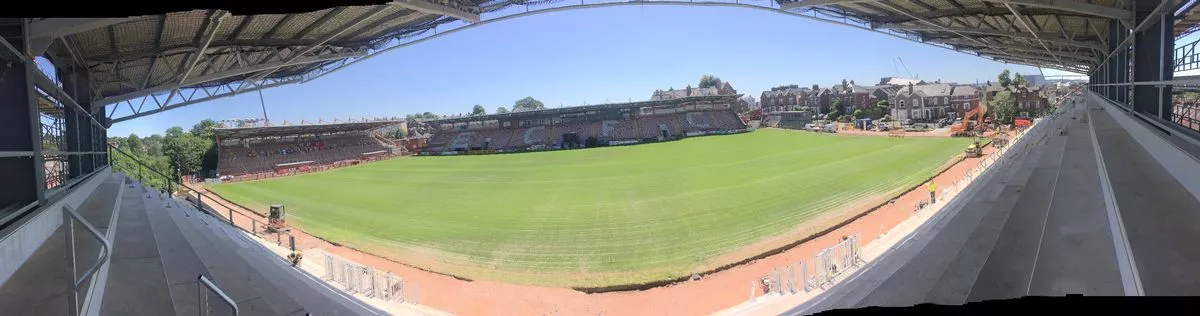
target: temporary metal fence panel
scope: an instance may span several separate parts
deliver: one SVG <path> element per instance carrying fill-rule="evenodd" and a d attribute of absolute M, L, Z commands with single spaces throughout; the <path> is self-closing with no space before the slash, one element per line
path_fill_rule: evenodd
<path fill-rule="evenodd" d="M 405 301 L 403 296 L 404 284 L 403 279 L 386 272 L 376 270 L 372 267 L 361 264 L 327 253 L 323 253 L 325 258 L 324 263 L 326 273 L 325 277 L 328 281 L 342 286 L 346 292 L 360 294 L 372 298 L 376 298 L 388 301 Z"/>

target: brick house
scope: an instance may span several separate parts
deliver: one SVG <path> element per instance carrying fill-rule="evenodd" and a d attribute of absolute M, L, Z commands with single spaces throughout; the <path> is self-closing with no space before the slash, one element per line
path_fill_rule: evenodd
<path fill-rule="evenodd" d="M 892 117 L 898 120 L 911 119 L 919 121 L 930 121 L 945 118 L 950 110 L 951 105 L 950 98 L 954 87 L 950 84 L 939 84 L 909 85 L 898 93 L 891 102 L 893 108 Z"/>
<path fill-rule="evenodd" d="M 980 97 L 979 89 L 970 85 L 955 85 L 951 95 L 951 110 L 958 113 L 964 113 L 975 107 Z"/>
<path fill-rule="evenodd" d="M 657 90 L 652 94 L 651 101 L 674 99 L 692 96 L 704 96 L 727 95 L 737 94 L 737 91 L 727 82 L 723 82 L 718 79 L 715 87 L 705 88 L 693 88 L 690 85 L 684 89 L 677 90 L 672 88 L 665 90 Z"/>
<path fill-rule="evenodd" d="M 847 87 L 837 86 L 831 91 L 830 104 L 835 104 L 840 100 L 844 108 L 838 110 L 844 114 L 851 113 L 856 109 L 866 109 L 874 105 L 872 93 L 875 87 L 868 87 L 856 85 L 851 82 Z"/>
<path fill-rule="evenodd" d="M 915 89 L 914 85 L 910 84 L 898 91 L 889 102 L 891 103 L 891 117 L 896 120 L 901 121 L 915 118 L 914 114 L 917 110 L 922 108 L 925 96 L 923 91 Z"/>
<path fill-rule="evenodd" d="M 1007 90 L 1011 92 L 1017 103 L 1018 112 L 1024 112 L 1028 114 L 1029 110 L 1039 110 L 1044 109 L 1049 106 L 1049 102 L 1043 94 L 1041 86 L 1019 86 L 1011 85 L 1006 88 L 997 84 L 987 85 L 986 90 L 989 99 L 994 98 L 998 92 Z"/>
<path fill-rule="evenodd" d="M 1041 92 L 1041 87 L 1037 86 L 1023 86 L 1015 88 L 1014 96 L 1017 101 L 1017 107 L 1019 112 L 1026 112 L 1029 110 L 1039 110 L 1044 109 L 1048 106 L 1048 102 Z"/>
<path fill-rule="evenodd" d="M 796 106 L 800 105 L 801 101 L 808 95 L 808 88 L 799 88 L 798 85 L 789 85 L 787 86 L 772 87 L 770 91 L 764 91 L 760 96 L 759 102 L 765 112 L 791 111 Z"/>
<path fill-rule="evenodd" d="M 800 105 L 802 107 L 817 109 L 819 113 L 828 113 L 831 100 L 832 91 L 827 88 L 820 88 L 820 89 L 808 91 L 807 95 L 801 100 Z"/>

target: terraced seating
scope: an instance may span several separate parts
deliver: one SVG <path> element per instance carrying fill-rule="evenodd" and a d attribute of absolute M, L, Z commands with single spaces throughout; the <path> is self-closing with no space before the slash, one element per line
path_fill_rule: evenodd
<path fill-rule="evenodd" d="M 674 116 L 665 115 L 663 116 L 648 116 L 640 118 L 640 122 L 639 123 L 641 130 L 638 136 L 641 138 L 656 138 L 660 136 L 661 126 L 664 125 L 671 135 L 677 135 L 678 133 L 674 125 Z"/>
<path fill-rule="evenodd" d="M 581 141 L 588 138 L 597 136 L 597 132 L 601 125 L 597 122 L 573 122 L 554 126 L 554 133 L 556 136 L 568 133 L 576 133 Z"/>
<path fill-rule="evenodd" d="M 688 129 L 708 129 L 714 127 L 711 121 L 712 120 L 709 112 L 689 112 L 687 113 L 679 114 L 679 118 L 681 122 L 686 122 Z"/>
<path fill-rule="evenodd" d="M 714 111 L 709 113 L 713 119 L 713 126 L 718 129 L 725 130 L 741 129 L 746 128 L 746 126 L 742 119 L 732 112 L 726 111 Z"/>
<path fill-rule="evenodd" d="M 325 164 L 343 160 L 354 159 L 365 153 L 380 151 L 388 149 L 384 145 L 367 133 L 322 136 L 315 138 L 305 138 L 267 141 L 247 144 L 221 146 L 217 172 L 222 175 L 235 175 L 273 171 L 276 165 L 290 163 L 310 161 L 314 164 Z"/>
<path fill-rule="evenodd" d="M 545 144 L 548 134 L 548 130 L 546 126 L 535 126 L 523 130 L 519 130 L 518 133 L 522 134 L 522 142 L 521 146 L 526 146 L 540 144 Z"/>
<path fill-rule="evenodd" d="M 602 123 L 598 138 L 606 140 L 619 140 L 634 139 L 638 138 L 638 134 L 635 130 L 635 121 L 631 120 L 607 120 Z"/>

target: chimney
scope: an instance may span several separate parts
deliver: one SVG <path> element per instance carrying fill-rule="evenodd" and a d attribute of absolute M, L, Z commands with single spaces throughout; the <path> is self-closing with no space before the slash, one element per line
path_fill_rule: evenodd
<path fill-rule="evenodd" d="M 908 93 L 910 94 L 914 93 L 913 90 L 914 90 L 912 82 L 909 82 L 908 87 Z"/>

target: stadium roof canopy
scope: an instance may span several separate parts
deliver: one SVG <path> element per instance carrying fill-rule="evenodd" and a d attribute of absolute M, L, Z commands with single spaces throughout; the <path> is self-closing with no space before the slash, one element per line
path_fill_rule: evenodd
<path fill-rule="evenodd" d="M 700 101 L 715 101 L 724 100 L 731 101 L 740 98 L 742 94 L 695 96 L 671 99 L 605 104 L 542 109 L 482 115 L 445 118 L 422 121 L 435 124 L 444 123 L 458 123 L 505 119 L 532 118 L 563 114 L 576 113 L 588 111 L 662 106 L 675 105 L 681 102 Z"/>
<path fill-rule="evenodd" d="M 1109 55 L 1108 30 L 1112 21 L 1133 27 L 1132 0 L 707 0 L 685 1 L 657 0 L 413 0 L 377 1 L 355 0 L 358 5 L 323 8 L 310 6 L 299 13 L 278 13 L 297 9 L 282 7 L 277 12 L 233 14 L 223 10 L 196 10 L 118 18 L 51 18 L 30 20 L 30 41 L 35 53 L 43 54 L 60 68 L 80 65 L 90 77 L 90 99 L 80 103 L 108 107 L 109 119 L 119 122 L 221 97 L 292 83 L 305 82 L 380 53 L 472 27 L 537 13 L 614 6 L 678 5 L 683 6 L 724 6 L 756 9 L 854 27 L 998 61 L 1086 73 Z M 1189 0 L 1186 10 L 1175 0 L 1169 0 L 1148 16 L 1176 13 L 1178 35 L 1196 29 L 1191 14 L 1194 2 Z M 0 56 L 13 60 L 14 47 L 0 47 Z M 795 34 L 803 30 L 762 30 Z M 860 44 L 858 49 L 887 49 Z M 65 93 L 49 93 L 57 99 Z"/>
<path fill-rule="evenodd" d="M 287 136 L 301 134 L 319 134 L 349 131 L 364 131 L 402 123 L 399 121 L 372 121 L 370 122 L 357 122 L 299 125 L 266 126 L 252 127 L 226 128 L 218 128 L 214 129 L 214 134 L 220 139 L 236 139 L 260 137 Z"/>

